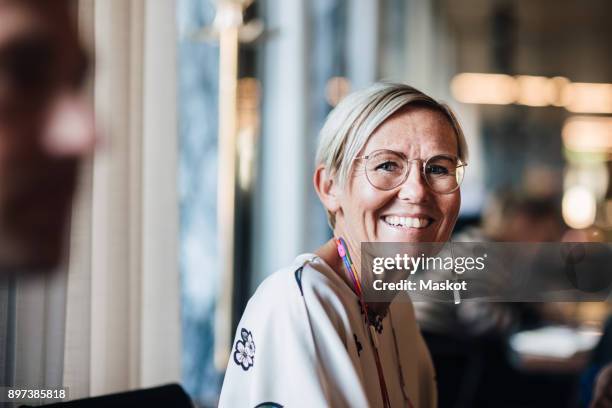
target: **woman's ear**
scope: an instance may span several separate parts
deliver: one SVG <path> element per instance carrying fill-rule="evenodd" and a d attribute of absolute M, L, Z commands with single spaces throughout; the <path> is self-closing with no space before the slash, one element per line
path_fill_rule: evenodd
<path fill-rule="evenodd" d="M 329 213 L 335 214 L 340 209 L 339 198 L 338 196 L 339 190 L 337 183 L 327 170 L 324 165 L 318 165 L 314 172 L 313 181 L 314 187 L 323 205 Z"/>

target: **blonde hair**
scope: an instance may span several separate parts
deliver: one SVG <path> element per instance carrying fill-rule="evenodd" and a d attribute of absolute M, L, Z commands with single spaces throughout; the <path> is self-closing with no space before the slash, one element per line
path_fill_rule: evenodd
<path fill-rule="evenodd" d="M 448 119 L 456 133 L 458 150 L 457 155 L 462 162 L 467 162 L 468 154 L 467 146 L 463 132 L 454 114 L 447 105 L 438 101 L 418 90 L 408 85 L 397 83 L 377 83 L 367 88 L 353 93 L 342 100 L 330 113 L 320 133 L 315 165 L 324 165 L 329 177 L 334 177 L 340 185 L 344 186 L 349 177 L 353 162 L 353 158 L 357 156 L 377 128 L 390 117 L 404 107 L 414 104 L 435 109 L 444 115 Z M 335 228 L 335 216 L 328 212 L 328 220 L 331 228 Z"/>

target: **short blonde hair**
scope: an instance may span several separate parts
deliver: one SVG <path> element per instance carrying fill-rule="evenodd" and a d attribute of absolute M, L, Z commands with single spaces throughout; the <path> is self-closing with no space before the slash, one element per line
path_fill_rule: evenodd
<path fill-rule="evenodd" d="M 365 89 L 353 93 L 344 98 L 330 113 L 320 133 L 315 165 L 324 165 L 330 177 L 335 177 L 341 186 L 345 185 L 351 172 L 354 157 L 358 155 L 376 129 L 392 115 L 408 105 L 416 105 L 428 107 L 437 110 L 448 119 L 456 133 L 458 150 L 457 156 L 466 164 L 468 156 L 468 150 L 463 132 L 452 110 L 445 104 L 437 101 L 433 98 L 410 86 L 398 83 L 383 83 L 375 84 Z M 328 212 L 328 220 L 333 230 L 335 224 L 334 215 Z"/>

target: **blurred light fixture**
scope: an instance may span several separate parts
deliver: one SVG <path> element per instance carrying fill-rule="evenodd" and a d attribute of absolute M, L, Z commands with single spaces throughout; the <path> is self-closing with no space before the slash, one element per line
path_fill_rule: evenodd
<path fill-rule="evenodd" d="M 519 104 L 530 106 L 545 106 L 553 104 L 557 98 L 557 91 L 553 80 L 542 76 L 533 76 L 523 75 L 515 77 L 518 87 L 518 96 L 516 102 Z"/>
<path fill-rule="evenodd" d="M 212 24 L 198 29 L 189 35 L 194 41 L 215 42 L 220 40 L 221 31 L 238 27 L 238 38 L 241 43 L 251 43 L 261 38 L 264 33 L 264 25 L 262 21 L 258 19 L 252 19 L 245 23 L 243 19 L 243 10 L 252 4 L 254 0 L 215 0 L 216 6 L 216 13 Z"/>
<path fill-rule="evenodd" d="M 562 99 L 564 105 L 568 111 L 579 113 L 612 113 L 612 84 L 600 83 L 569 83 L 564 87 Z"/>
<path fill-rule="evenodd" d="M 603 161 L 588 162 L 576 163 L 569 165 L 563 177 L 564 191 L 574 186 L 579 185 L 588 188 L 593 194 L 597 201 L 605 199 L 610 179 L 607 163 Z"/>
<path fill-rule="evenodd" d="M 588 188 L 578 185 L 572 187 L 565 191 L 562 201 L 562 213 L 565 223 L 572 228 L 579 229 L 586 228 L 590 226 L 594 223 L 596 214 L 596 201 L 592 192 Z"/>
<path fill-rule="evenodd" d="M 551 103 L 553 106 L 562 107 L 564 106 L 563 93 L 567 85 L 570 84 L 570 80 L 565 77 L 557 76 L 550 79 L 555 91 L 555 96 Z"/>
<path fill-rule="evenodd" d="M 260 117 L 260 113 L 259 109 L 260 105 L 261 85 L 258 79 L 250 77 L 246 77 L 238 80 L 238 139 L 237 143 L 238 155 L 238 185 L 244 191 L 249 191 L 253 180 L 256 140 L 259 133 Z"/>
<path fill-rule="evenodd" d="M 498 74 L 466 73 L 462 73 L 455 76 L 451 82 L 451 90 L 454 97 L 459 101 L 464 103 L 485 104 L 510 104 L 516 101 L 517 93 L 517 84 L 514 78 L 508 75 Z"/>
<path fill-rule="evenodd" d="M 220 31 L 224 29 L 243 26 L 243 10 L 247 5 L 242 3 L 248 3 L 238 0 L 234 1 L 230 0 L 219 0 L 217 3 L 217 11 L 212 25 Z"/>
<path fill-rule="evenodd" d="M 326 99 L 330 106 L 334 107 L 350 92 L 351 86 L 350 82 L 347 78 L 343 77 L 332 77 L 327 81 L 326 88 Z"/>
<path fill-rule="evenodd" d="M 578 116 L 567 118 L 563 126 L 562 133 L 563 143 L 567 149 L 579 152 L 591 152 L 612 153 L 612 117 Z"/>
<path fill-rule="evenodd" d="M 238 80 L 238 103 L 240 118 L 239 122 L 241 127 L 254 125 L 252 121 L 256 118 L 249 116 L 243 116 L 244 113 L 250 113 L 257 112 L 260 104 L 261 92 L 261 85 L 258 79 L 251 77 L 245 77 Z"/>
<path fill-rule="evenodd" d="M 565 107 L 569 112 L 584 113 L 612 113 L 612 84 L 604 83 L 573 83 L 567 78 L 558 76 L 551 78 L 541 76 L 521 75 L 513 77 L 505 74 L 459 73 L 451 81 L 450 87 L 454 98 L 459 102 L 475 104 L 510 104 L 514 103 L 529 106 L 554 106 Z"/>

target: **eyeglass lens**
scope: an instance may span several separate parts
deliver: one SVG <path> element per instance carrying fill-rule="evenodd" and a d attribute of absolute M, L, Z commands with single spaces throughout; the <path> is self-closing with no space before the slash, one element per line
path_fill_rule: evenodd
<path fill-rule="evenodd" d="M 371 184 L 375 187 L 384 190 L 389 190 L 398 186 L 404 182 L 410 169 L 409 162 L 402 156 L 395 152 L 386 150 L 373 153 L 368 158 L 366 164 L 366 175 Z M 424 171 L 424 178 L 431 189 L 436 192 L 444 194 L 455 191 L 459 186 L 463 178 L 463 167 L 459 160 L 450 156 L 438 155 L 430 158 L 425 162 Z"/>

